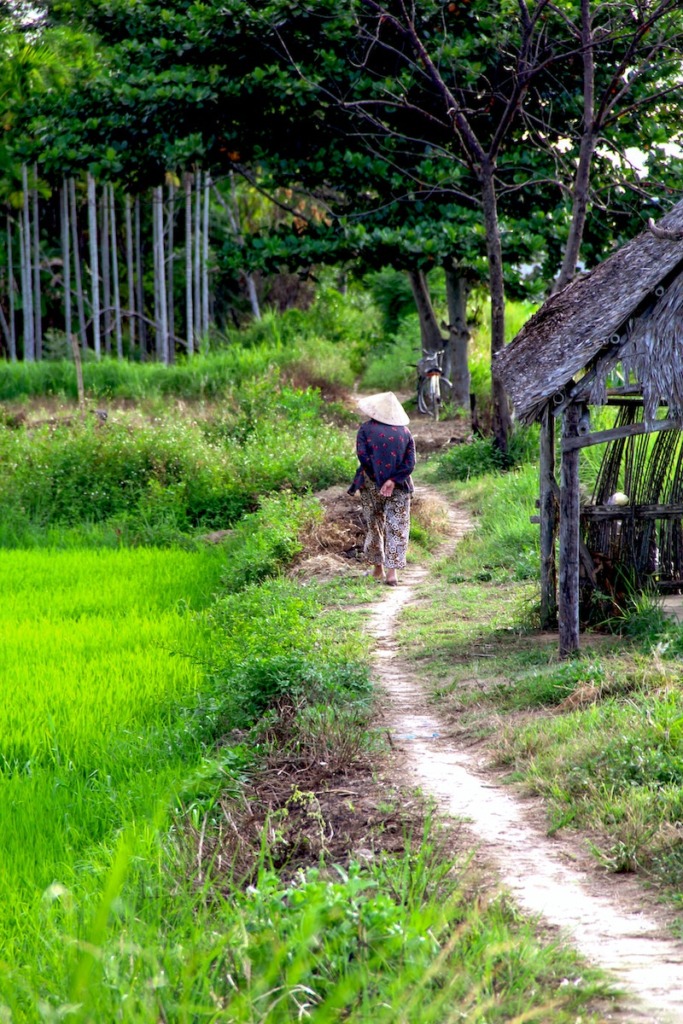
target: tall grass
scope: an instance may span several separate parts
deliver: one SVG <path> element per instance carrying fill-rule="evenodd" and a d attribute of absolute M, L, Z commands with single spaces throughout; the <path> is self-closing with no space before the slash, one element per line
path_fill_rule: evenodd
<path fill-rule="evenodd" d="M 365 352 L 376 333 L 378 318 L 368 302 L 356 293 L 347 299 L 330 289 L 322 292 L 313 308 L 307 311 L 293 310 L 281 315 L 266 310 L 262 320 L 214 342 L 214 348 L 168 367 L 155 363 L 134 363 L 105 358 L 98 362 L 86 360 L 82 369 L 86 395 L 94 399 L 176 397 L 190 400 L 219 399 L 249 380 L 261 379 L 274 370 L 301 371 L 315 380 L 349 387 L 361 367 Z M 15 401 L 33 397 L 53 396 L 73 400 L 77 398 L 76 373 L 71 360 L 31 363 L 0 363 L 0 401 Z"/>
<path fill-rule="evenodd" d="M 255 509 L 261 494 L 288 489 L 300 493 L 349 479 L 353 471 L 352 446 L 344 433 L 325 421 L 319 393 L 274 386 L 269 381 L 244 387 L 216 420 L 204 421 L 189 414 L 158 417 L 151 423 L 134 414 L 118 413 L 103 425 L 90 421 L 55 427 L 45 425 L 32 430 L 0 428 L 0 544 L 7 547 L 45 542 L 61 543 L 53 527 L 64 526 L 86 532 L 94 524 L 108 524 L 109 529 L 100 535 L 104 543 L 175 543 L 194 531 L 229 527 L 244 514 Z M 61 542 L 74 543 L 68 532 Z M 99 533 L 90 530 L 93 544 Z"/>

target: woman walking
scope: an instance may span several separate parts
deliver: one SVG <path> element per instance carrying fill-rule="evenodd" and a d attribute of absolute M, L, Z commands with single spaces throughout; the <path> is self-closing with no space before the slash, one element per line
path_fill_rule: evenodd
<path fill-rule="evenodd" d="M 358 405 L 362 413 L 370 418 L 359 427 L 356 445 L 360 466 L 348 493 L 353 494 L 359 491 L 367 533 L 364 548 L 364 555 L 367 561 L 374 566 L 373 577 L 391 586 L 397 586 L 397 570 L 405 567 L 410 525 L 410 499 L 414 489 L 411 477 L 415 464 L 415 444 L 407 425 L 410 420 L 393 392 L 386 392 L 358 400 Z"/>

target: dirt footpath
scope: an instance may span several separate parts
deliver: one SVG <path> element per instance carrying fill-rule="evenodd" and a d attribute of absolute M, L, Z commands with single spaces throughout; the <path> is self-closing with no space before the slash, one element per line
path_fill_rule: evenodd
<path fill-rule="evenodd" d="M 400 611 L 417 599 L 416 588 L 425 580 L 428 570 L 417 565 L 402 572 L 400 588 L 378 587 L 378 602 L 371 607 L 370 632 L 376 642 L 375 670 L 378 683 L 386 694 L 385 723 L 395 747 L 402 752 L 408 780 L 433 796 L 445 813 L 465 820 L 473 841 L 525 913 L 539 915 L 545 923 L 565 935 L 584 957 L 613 974 L 617 988 L 627 992 L 619 1010 L 605 1019 L 628 1024 L 683 1024 L 683 944 L 668 937 L 665 914 L 646 902 L 637 882 L 622 876 L 607 876 L 590 866 L 578 867 L 566 842 L 546 836 L 540 801 L 519 797 L 497 778 L 476 755 L 445 734 L 447 729 L 430 704 L 427 690 L 401 657 L 396 635 Z M 453 545 L 469 526 L 465 514 L 449 510 Z"/>

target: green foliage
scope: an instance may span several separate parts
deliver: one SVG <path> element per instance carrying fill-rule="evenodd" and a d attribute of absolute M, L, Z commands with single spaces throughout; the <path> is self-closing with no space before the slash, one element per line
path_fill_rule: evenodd
<path fill-rule="evenodd" d="M 364 279 L 364 283 L 368 288 L 376 306 L 379 310 L 382 318 L 382 335 L 387 336 L 396 335 L 402 322 L 408 315 L 414 312 L 414 299 L 407 275 L 388 267 L 369 274 Z"/>
<path fill-rule="evenodd" d="M 675 639 L 679 638 L 679 632 L 665 613 L 660 595 L 654 590 L 637 591 L 632 587 L 628 587 L 630 592 L 619 615 L 611 618 L 605 624 L 614 631 L 642 645 L 644 649 L 649 651 L 659 642 L 664 641 L 668 635 Z"/>
<path fill-rule="evenodd" d="M 605 671 L 600 661 L 590 662 L 580 659 L 563 665 L 544 665 L 516 675 L 514 686 L 505 684 L 494 687 L 489 694 L 490 699 L 498 706 L 511 709 L 523 709 L 553 707 L 561 703 L 580 687 L 592 687 L 599 688 L 605 680 Z"/>
<path fill-rule="evenodd" d="M 492 438 L 479 438 L 463 444 L 455 445 L 439 456 L 436 465 L 436 478 L 442 480 L 467 481 L 493 472 L 507 469 L 535 461 L 538 456 L 538 429 L 518 427 L 510 437 L 507 457 L 503 456 Z"/>
<path fill-rule="evenodd" d="M 302 493 L 309 489 L 320 489 L 349 477 L 353 466 L 346 437 L 322 419 L 321 397 L 315 392 L 278 387 L 269 378 L 245 387 L 218 423 L 168 415 L 151 423 L 121 413 L 101 425 L 93 419 L 60 427 L 43 426 L 32 432 L 0 427 L 0 462 L 4 469 L 0 484 L 0 542 L 10 546 L 25 541 L 37 527 L 47 530 L 57 525 L 109 523 L 124 543 L 175 542 L 192 530 L 227 527 L 258 505 L 258 495 L 287 488 Z"/>
<path fill-rule="evenodd" d="M 224 595 L 213 607 L 211 615 L 216 632 L 216 646 L 210 671 L 214 682 L 213 715 L 243 724 L 252 724 L 276 699 L 287 696 L 299 705 L 304 697 L 309 704 L 326 703 L 334 699 L 334 694 L 367 694 L 368 681 L 365 655 L 357 639 L 339 635 L 321 620 L 319 599 L 312 589 L 302 590 L 290 582 L 283 579 L 267 581 L 260 586 L 249 585 L 239 593 Z M 233 590 L 232 564 L 244 579 L 243 556 L 233 551 L 226 575 Z"/>
<path fill-rule="evenodd" d="M 323 517 L 321 507 L 311 499 L 297 498 L 290 494 L 261 498 L 259 510 L 242 518 L 224 547 L 228 565 L 224 578 L 224 588 L 229 591 L 242 590 L 246 585 L 259 582 L 291 563 L 294 557 L 301 549 L 299 535 L 303 527 Z"/>
<path fill-rule="evenodd" d="M 415 389 L 417 377 L 416 365 L 421 354 L 419 321 L 415 313 L 405 317 L 395 336 L 373 347 L 368 356 L 367 365 L 360 382 L 364 389 L 382 391 L 389 390 L 400 391 L 407 388 Z"/>

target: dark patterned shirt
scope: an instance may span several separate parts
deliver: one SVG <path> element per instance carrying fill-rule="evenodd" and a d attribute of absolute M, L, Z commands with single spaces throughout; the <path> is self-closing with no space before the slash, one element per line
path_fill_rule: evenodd
<path fill-rule="evenodd" d="M 397 488 L 411 493 L 414 489 L 410 475 L 415 467 L 415 446 L 413 438 L 406 426 L 390 426 L 371 419 L 362 425 L 358 431 L 356 445 L 357 453 L 360 465 L 348 493 L 353 494 L 364 485 L 366 476 L 380 488 L 387 480 L 393 480 Z"/>

